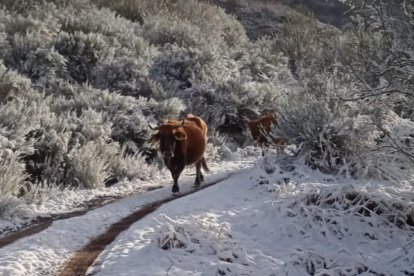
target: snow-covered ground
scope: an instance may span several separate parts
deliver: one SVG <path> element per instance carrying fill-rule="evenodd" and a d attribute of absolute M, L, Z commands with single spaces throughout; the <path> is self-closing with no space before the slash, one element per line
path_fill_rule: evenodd
<path fill-rule="evenodd" d="M 414 274 L 414 248 L 413 229 L 401 219 L 410 207 L 410 202 L 404 202 L 401 198 L 409 199 L 410 188 L 403 185 L 390 187 L 385 183 L 364 182 L 347 179 L 338 179 L 300 168 L 290 172 L 283 172 L 276 166 L 272 174 L 265 173 L 262 161 L 232 161 L 214 168 L 212 173 L 207 176 L 207 181 L 217 180 L 232 173 L 230 178 L 210 187 L 166 204 L 154 212 L 134 224 L 107 247 L 90 269 L 91 275 L 406 275 Z M 164 188 L 129 197 L 89 212 L 82 216 L 55 222 L 48 229 L 4 247 L 0 249 L 0 275 L 53 275 L 75 250 L 79 249 L 114 223 L 145 204 L 169 196 L 171 185 Z M 191 189 L 192 178 L 183 179 L 181 187 L 185 190 Z"/>
<path fill-rule="evenodd" d="M 121 200 L 91 211 L 84 215 L 54 222 L 49 228 L 41 232 L 19 240 L 0 249 L 0 276 L 31 275 L 52 275 L 71 255 L 75 251 L 80 249 L 88 243 L 90 239 L 104 232 L 114 223 L 148 203 L 166 198 L 171 195 L 171 178 L 161 178 L 157 181 L 153 180 L 148 182 L 130 183 L 124 187 L 117 189 L 127 192 L 133 191 L 138 184 L 144 187 L 152 187 L 165 186 L 163 188 L 127 197 Z M 243 171 L 253 166 L 253 158 L 245 161 L 210 163 L 211 174 L 206 175 L 206 182 L 215 181 L 226 177 L 232 174 Z M 71 196 L 71 192 L 67 190 L 68 196 L 60 195 L 62 210 L 73 210 L 69 207 L 75 202 L 79 202 L 89 192 L 89 197 L 100 195 L 101 191 L 79 191 L 80 195 L 76 200 Z M 194 179 L 193 168 L 187 168 L 180 180 L 180 187 L 183 193 L 193 188 Z M 59 203 L 54 198 L 41 207 L 46 214 L 57 211 Z M 17 221 L 7 220 L 9 224 L 21 224 L 19 218 Z"/>
<path fill-rule="evenodd" d="M 267 176 L 259 166 L 231 178 L 215 186 L 167 204 L 128 229 L 102 254 L 91 271 L 95 275 L 352 275 L 404 275 L 405 272 L 414 274 L 414 242 L 412 233 L 401 229 L 387 222 L 380 216 L 366 218 L 350 212 L 341 212 L 332 208 L 315 207 L 307 206 L 303 200 L 312 191 L 345 191 L 352 186 L 320 175 L 318 179 L 303 175 L 295 175 L 284 173 Z"/>

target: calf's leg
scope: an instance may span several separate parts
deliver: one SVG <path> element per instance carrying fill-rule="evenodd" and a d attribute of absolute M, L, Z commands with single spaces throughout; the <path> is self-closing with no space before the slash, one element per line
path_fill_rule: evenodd
<path fill-rule="evenodd" d="M 201 165 L 202 167 L 201 161 L 198 161 L 196 164 L 196 177 L 194 185 L 197 186 L 199 186 L 204 179 L 204 177 L 201 172 Z"/>

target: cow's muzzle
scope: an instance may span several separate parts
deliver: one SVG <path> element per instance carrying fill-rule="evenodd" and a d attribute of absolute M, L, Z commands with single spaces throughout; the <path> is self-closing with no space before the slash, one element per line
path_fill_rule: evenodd
<path fill-rule="evenodd" d="M 164 151 L 162 154 L 165 159 L 170 159 L 174 157 L 174 153 L 171 151 Z"/>

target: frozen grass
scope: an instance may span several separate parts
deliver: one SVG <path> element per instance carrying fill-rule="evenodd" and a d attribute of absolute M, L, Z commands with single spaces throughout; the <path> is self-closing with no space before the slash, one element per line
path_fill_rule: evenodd
<path fill-rule="evenodd" d="M 244 248 L 232 240 L 232 234 L 230 225 L 224 222 L 220 222 L 215 214 L 205 214 L 202 216 L 189 216 L 174 220 L 164 214 L 155 220 L 159 222 L 158 237 L 159 247 L 165 250 L 181 250 L 196 255 L 213 255 L 218 259 L 225 262 L 232 263 L 236 262 L 247 265 L 248 261 Z"/>

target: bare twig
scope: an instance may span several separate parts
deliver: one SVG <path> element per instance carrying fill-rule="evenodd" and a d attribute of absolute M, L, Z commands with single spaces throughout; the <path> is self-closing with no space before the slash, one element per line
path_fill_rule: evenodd
<path fill-rule="evenodd" d="M 169 274 L 170 269 L 174 266 L 174 263 L 170 257 L 167 258 L 169 259 L 171 263 L 166 272 L 166 276 L 170 275 Z"/>

